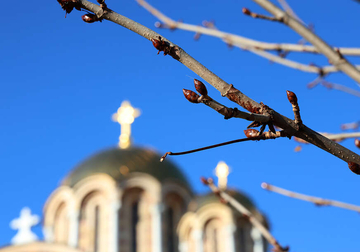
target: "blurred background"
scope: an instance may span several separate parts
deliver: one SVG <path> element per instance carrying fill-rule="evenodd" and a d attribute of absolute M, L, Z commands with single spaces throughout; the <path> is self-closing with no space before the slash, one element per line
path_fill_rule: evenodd
<path fill-rule="evenodd" d="M 123 100 L 129 100 L 133 106 L 141 110 L 141 115 L 131 127 L 135 146 L 154 148 L 160 153 L 182 151 L 244 137 L 243 131 L 250 122 L 237 119 L 224 120 L 221 115 L 203 105 L 190 103 L 183 97 L 182 88 L 194 90 L 192 78 L 199 78 L 196 74 L 168 56 L 158 55 L 151 42 L 120 26 L 107 21 L 89 24 L 82 21 L 81 17 L 85 12 L 74 11 L 66 17 L 56 0 L 42 2 L 24 1 L 16 3 L 9 1 L 3 2 L 3 21 L 0 25 L 0 71 L 1 75 L 0 110 L 1 117 L 0 136 L 0 165 L 1 169 L 0 196 L 2 202 L 0 210 L 0 245 L 7 245 L 16 232 L 9 227 L 10 221 L 17 217 L 22 207 L 29 206 L 35 214 L 41 215 L 43 205 L 50 194 L 71 169 L 93 153 L 117 144 L 120 126 L 110 120 Z M 219 161 L 224 161 L 231 167 L 227 186 L 237 188 L 249 195 L 269 220 L 273 234 L 283 245 L 290 245 L 292 251 L 356 251 L 360 244 L 358 237 L 360 218 L 358 213 L 331 207 L 317 207 L 313 204 L 289 198 L 265 191 L 259 185 L 265 182 L 307 194 L 358 204 L 359 177 L 350 171 L 345 162 L 313 146 L 303 146 L 301 153 L 293 150 L 299 144 L 286 138 L 266 141 L 241 143 L 187 155 L 167 158 L 182 168 L 196 192 L 203 193 L 209 190 L 200 183 L 199 176 L 214 176 L 214 169 Z M 133 1 L 108 1 L 109 8 L 155 30 L 178 45 L 216 74 L 256 101 L 263 102 L 283 115 L 293 118 L 293 112 L 286 96 L 286 89 L 295 92 L 298 98 L 304 124 L 319 132 L 339 133 L 341 124 L 359 121 L 358 97 L 320 86 L 310 90 L 305 86 L 318 76 L 279 65 L 237 48 L 230 49 L 220 39 L 204 36 L 195 42 L 192 32 L 154 28 L 157 19 Z M 249 18 L 241 13 L 242 6 L 258 13 L 268 14 L 252 1 L 167 1 L 153 0 L 148 2 L 173 19 L 200 25 L 203 20 L 214 20 L 218 29 L 263 41 L 296 43 L 301 37 L 282 24 Z M 351 47 L 360 46 L 358 29 L 360 5 L 354 1 L 300 1 L 288 0 L 289 4 L 305 22 L 314 24 L 316 33 L 332 46 Z M 306 63 L 313 62 L 318 65 L 327 65 L 327 59 L 320 55 L 291 53 L 290 58 Z M 353 80 L 341 73 L 330 74 L 327 80 L 360 90 Z M 236 106 L 205 82 L 211 97 L 230 107 Z M 344 146 L 358 153 L 353 140 L 341 142 Z M 349 57 L 350 62 L 359 63 L 359 58 Z M 41 236 L 41 229 L 38 225 L 34 230 Z"/>

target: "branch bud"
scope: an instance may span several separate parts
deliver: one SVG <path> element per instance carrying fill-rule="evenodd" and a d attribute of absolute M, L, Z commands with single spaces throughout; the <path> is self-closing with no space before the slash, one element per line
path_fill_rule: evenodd
<path fill-rule="evenodd" d="M 243 14 L 247 15 L 251 15 L 251 11 L 248 9 L 244 7 L 243 9 L 242 7 L 242 10 Z"/>
<path fill-rule="evenodd" d="M 287 97 L 289 101 L 292 105 L 295 105 L 297 102 L 297 96 L 292 91 L 288 91 L 287 89 L 286 93 L 287 91 Z"/>
<path fill-rule="evenodd" d="M 191 90 L 183 89 L 183 91 L 185 98 L 189 101 L 193 103 L 199 103 L 198 99 L 199 97 L 199 95 L 192 91 Z"/>
<path fill-rule="evenodd" d="M 355 144 L 359 149 L 360 147 L 360 140 L 359 139 L 355 139 Z"/>
<path fill-rule="evenodd" d="M 206 88 L 204 84 L 200 81 L 196 79 L 194 79 L 195 88 L 197 91 L 199 93 L 204 96 L 206 96 L 208 93 Z"/>
<path fill-rule="evenodd" d="M 204 185 L 208 185 L 209 184 L 206 178 L 205 177 L 201 177 L 200 179 L 201 181 Z"/>
<path fill-rule="evenodd" d="M 360 175 L 360 165 L 356 163 L 352 162 L 349 162 L 348 165 L 350 170 L 355 173 L 355 174 Z"/>
<path fill-rule="evenodd" d="M 245 135 L 247 138 L 254 137 L 258 136 L 259 135 L 259 131 L 255 129 L 247 129 L 245 130 L 244 131 Z"/>
<path fill-rule="evenodd" d="M 89 23 L 93 23 L 97 21 L 101 21 L 95 14 L 91 14 L 90 13 L 82 15 L 82 20 L 85 22 Z"/>

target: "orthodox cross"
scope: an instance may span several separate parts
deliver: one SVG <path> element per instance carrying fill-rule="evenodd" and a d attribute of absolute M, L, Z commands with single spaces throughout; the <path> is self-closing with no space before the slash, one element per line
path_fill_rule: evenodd
<path fill-rule="evenodd" d="M 227 187 L 227 178 L 230 172 L 229 169 L 228 165 L 225 162 L 221 161 L 220 161 L 216 167 L 215 169 L 215 173 L 218 178 L 218 186 L 220 190 L 225 190 Z"/>
<path fill-rule="evenodd" d="M 129 102 L 127 101 L 123 101 L 121 105 L 118 109 L 117 112 L 112 115 L 112 120 L 119 123 L 121 126 L 121 133 L 119 137 L 119 147 L 123 149 L 124 149 L 128 148 L 131 144 L 131 125 L 134 121 L 134 119 L 138 117 L 140 114 L 140 110 L 133 108 Z"/>
<path fill-rule="evenodd" d="M 40 222 L 39 216 L 35 215 L 31 215 L 31 211 L 28 207 L 24 207 L 21 211 L 20 213 L 20 217 L 11 221 L 10 226 L 13 230 L 18 230 L 17 234 L 12 238 L 11 243 L 16 245 L 28 243 L 38 240 L 38 237 L 31 231 L 31 227 L 36 225 Z"/>

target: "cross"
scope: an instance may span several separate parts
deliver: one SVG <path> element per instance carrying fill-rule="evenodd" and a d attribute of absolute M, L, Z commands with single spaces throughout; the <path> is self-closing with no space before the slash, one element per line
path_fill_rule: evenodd
<path fill-rule="evenodd" d="M 226 162 L 220 161 L 216 167 L 215 170 L 216 175 L 218 178 L 218 186 L 220 190 L 225 190 L 227 186 L 227 178 L 230 172 L 229 169 L 228 165 L 225 163 Z"/>
<path fill-rule="evenodd" d="M 31 227 L 37 225 L 39 222 L 39 216 L 35 215 L 31 215 L 31 211 L 28 207 L 24 207 L 21 211 L 20 214 L 20 218 L 12 220 L 10 224 L 10 227 L 15 230 L 18 230 L 18 233 L 12 238 L 11 243 L 16 245 L 28 243 L 38 240 L 38 237 L 31 231 Z"/>
<path fill-rule="evenodd" d="M 134 121 L 134 119 L 138 117 L 140 114 L 140 110 L 133 108 L 131 105 L 128 101 L 123 101 L 121 105 L 118 109 L 117 112 L 112 115 L 112 120 L 119 123 L 121 126 L 121 133 L 119 137 L 119 147 L 123 149 L 124 149 L 128 148 L 131 144 L 131 125 Z"/>

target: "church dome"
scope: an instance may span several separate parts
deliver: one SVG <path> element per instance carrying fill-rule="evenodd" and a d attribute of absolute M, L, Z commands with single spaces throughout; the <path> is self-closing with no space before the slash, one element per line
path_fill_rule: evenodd
<path fill-rule="evenodd" d="M 150 149 L 131 147 L 126 149 L 112 148 L 98 153 L 90 157 L 74 168 L 66 178 L 62 182 L 62 184 L 72 187 L 81 180 L 87 177 L 95 174 L 104 173 L 109 175 L 117 181 L 120 182 L 128 176 L 134 173 L 146 173 L 156 178 L 162 183 L 169 181 L 176 182 L 186 187 L 191 192 L 191 187 L 183 173 L 171 162 L 167 160 L 164 162 L 160 162 L 160 155 Z"/>

